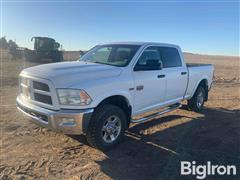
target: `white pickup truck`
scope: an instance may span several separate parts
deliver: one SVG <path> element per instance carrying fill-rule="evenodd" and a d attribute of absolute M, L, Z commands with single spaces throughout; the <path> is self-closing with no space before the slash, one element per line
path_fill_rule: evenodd
<path fill-rule="evenodd" d="M 17 106 L 19 110 L 37 124 L 65 134 L 82 134 L 86 135 L 88 141 L 91 146 L 98 148 L 102 150 L 107 150 L 119 143 L 130 123 L 137 123 L 149 120 L 161 114 L 171 111 L 180 107 L 183 100 L 187 100 L 189 109 L 196 111 L 200 111 L 204 103 L 208 98 L 208 92 L 213 81 L 214 66 L 202 64 L 186 64 L 180 47 L 176 45 L 157 43 L 144 43 L 122 42 L 120 43 L 112 43 L 97 45 L 80 58 L 78 61 L 47 64 L 37 66 L 25 69 L 20 73 L 20 86 L 19 94 L 17 98 Z M 153 111 L 156 112 L 144 117 L 144 113 Z"/>

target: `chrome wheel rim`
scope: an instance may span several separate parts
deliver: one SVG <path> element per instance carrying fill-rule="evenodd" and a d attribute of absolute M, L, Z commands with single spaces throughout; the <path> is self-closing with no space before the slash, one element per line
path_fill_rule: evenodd
<path fill-rule="evenodd" d="M 102 139 L 107 143 L 111 143 L 115 141 L 118 137 L 121 131 L 121 122 L 120 118 L 114 115 L 112 116 L 110 116 L 104 123 L 102 129 Z"/>
<path fill-rule="evenodd" d="M 203 104 L 204 101 L 203 92 L 199 92 L 199 94 L 197 96 L 197 107 L 200 108 Z"/>

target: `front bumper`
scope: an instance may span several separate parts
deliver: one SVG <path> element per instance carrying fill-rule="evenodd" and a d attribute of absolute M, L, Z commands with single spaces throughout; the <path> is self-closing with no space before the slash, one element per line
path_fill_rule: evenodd
<path fill-rule="evenodd" d="M 94 109 L 76 110 L 62 110 L 56 111 L 47 109 L 31 104 L 28 103 L 22 100 L 21 97 L 17 97 L 16 102 L 17 100 L 17 107 L 26 117 L 36 124 L 40 125 L 40 126 L 48 128 L 55 131 L 64 133 L 65 134 L 85 134 L 86 132 Z"/>

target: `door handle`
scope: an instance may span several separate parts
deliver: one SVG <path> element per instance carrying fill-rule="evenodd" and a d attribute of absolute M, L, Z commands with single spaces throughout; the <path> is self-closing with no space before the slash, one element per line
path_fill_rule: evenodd
<path fill-rule="evenodd" d="M 166 76 L 164 75 L 159 75 L 156 77 L 160 78 L 164 78 Z"/>
<path fill-rule="evenodd" d="M 144 86 L 142 85 L 138 85 L 136 88 L 137 91 L 140 91 L 144 89 Z"/>
<path fill-rule="evenodd" d="M 186 75 L 188 73 L 186 72 L 181 72 L 181 75 Z"/>

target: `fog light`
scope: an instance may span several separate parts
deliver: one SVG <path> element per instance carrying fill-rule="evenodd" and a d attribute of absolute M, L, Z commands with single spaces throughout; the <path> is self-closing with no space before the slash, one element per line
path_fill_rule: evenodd
<path fill-rule="evenodd" d="M 64 117 L 59 120 L 61 121 L 60 124 L 62 126 L 75 126 L 75 119 L 73 118 Z"/>

